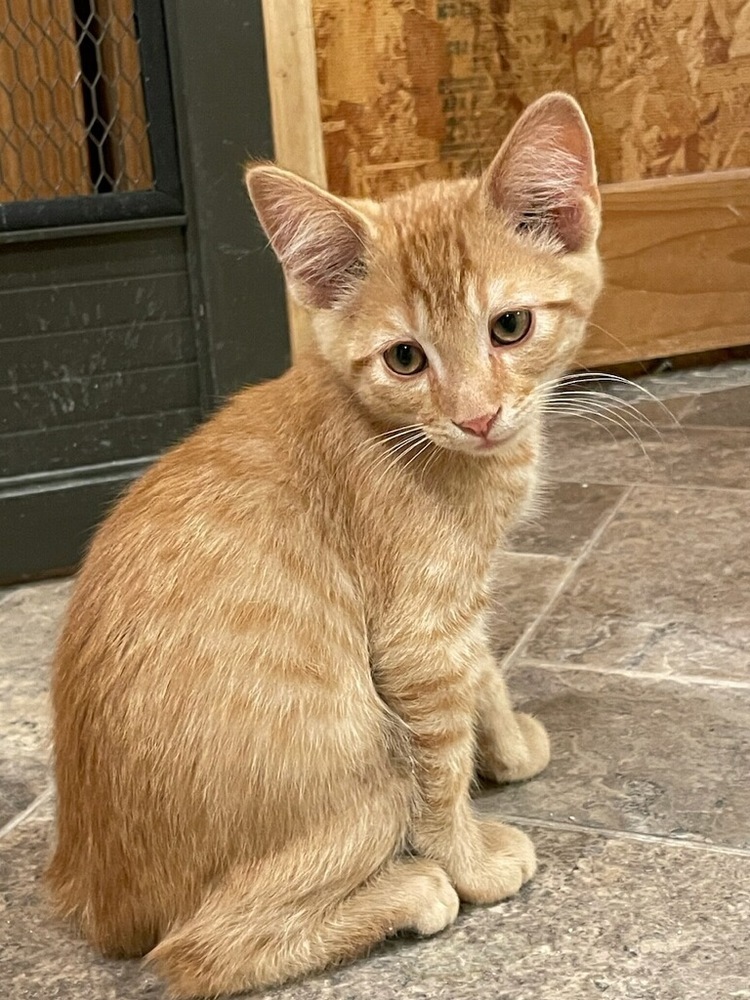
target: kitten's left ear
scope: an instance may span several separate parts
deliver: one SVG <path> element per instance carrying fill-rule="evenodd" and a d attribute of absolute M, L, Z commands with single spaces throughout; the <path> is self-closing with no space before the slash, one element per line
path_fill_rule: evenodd
<path fill-rule="evenodd" d="M 595 242 L 600 227 L 600 204 L 592 138 L 581 108 L 570 95 L 553 91 L 528 107 L 518 120 L 482 179 L 483 193 L 493 206 L 500 209 L 517 232 L 544 239 L 555 247 L 571 252 L 586 249 Z"/>
<path fill-rule="evenodd" d="M 244 176 L 247 188 L 259 219 L 283 268 L 292 293 L 305 305 L 326 309 L 334 308 L 347 299 L 364 273 L 368 233 L 367 222 L 355 209 L 344 201 L 290 172 L 269 164 L 249 165 Z"/>

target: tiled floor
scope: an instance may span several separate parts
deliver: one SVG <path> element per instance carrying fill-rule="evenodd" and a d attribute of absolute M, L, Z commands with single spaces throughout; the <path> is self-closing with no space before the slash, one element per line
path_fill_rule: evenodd
<path fill-rule="evenodd" d="M 725 1000 L 750 997 L 750 388 L 741 377 L 703 372 L 659 380 L 650 388 L 670 403 L 667 411 L 649 402 L 643 409 L 656 428 L 642 427 L 640 445 L 618 429 L 574 421 L 555 426 L 549 450 L 550 485 L 545 512 L 536 525 L 517 531 L 498 592 L 496 635 L 518 701 L 544 719 L 553 740 L 553 761 L 545 775 L 522 786 L 483 791 L 477 808 L 510 818 L 533 833 L 541 862 L 538 876 L 517 898 L 488 909 L 465 910 L 453 928 L 429 942 L 390 942 L 365 961 L 272 993 L 277 1000 L 429 998 L 506 1000 Z M 48 851 L 53 803 L 47 782 L 47 664 L 69 583 L 54 581 L 0 592 L 0 827 L 0 937 L 3 997 L 85 1000 L 163 998 L 162 987 L 137 964 L 102 961 L 47 913 L 39 875 Z"/>

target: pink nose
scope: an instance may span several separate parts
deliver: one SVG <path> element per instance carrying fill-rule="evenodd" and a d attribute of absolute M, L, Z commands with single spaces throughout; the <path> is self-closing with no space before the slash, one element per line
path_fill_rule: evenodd
<path fill-rule="evenodd" d="M 472 419 L 460 422 L 454 422 L 459 427 L 466 432 L 478 436 L 487 437 L 499 413 L 499 410 L 495 412 L 476 417 Z"/>

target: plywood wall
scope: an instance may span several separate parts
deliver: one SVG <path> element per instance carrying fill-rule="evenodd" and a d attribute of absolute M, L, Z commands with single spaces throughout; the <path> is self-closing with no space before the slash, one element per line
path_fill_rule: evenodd
<path fill-rule="evenodd" d="M 580 99 L 594 131 L 602 182 L 617 182 L 750 166 L 750 0 L 360 0 L 313 0 L 319 84 L 329 187 L 336 192 L 349 195 L 383 194 L 426 178 L 454 176 L 481 170 L 522 108 L 541 93 L 558 88 L 572 92 Z"/>

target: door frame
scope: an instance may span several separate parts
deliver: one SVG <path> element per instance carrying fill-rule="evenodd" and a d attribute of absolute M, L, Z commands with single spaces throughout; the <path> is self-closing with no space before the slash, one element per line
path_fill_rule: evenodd
<path fill-rule="evenodd" d="M 207 413 L 240 387 L 279 375 L 291 362 L 283 277 L 265 236 L 255 218 L 243 184 L 243 165 L 250 159 L 275 159 L 267 64 L 261 5 L 243 0 L 215 0 L 211 3 L 184 4 L 177 0 L 164 0 L 172 76 L 178 83 L 173 89 L 187 221 L 188 252 L 194 295 L 194 314 L 204 376 L 203 409 Z"/>

